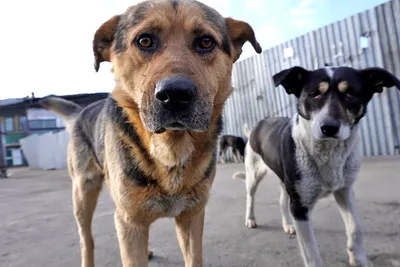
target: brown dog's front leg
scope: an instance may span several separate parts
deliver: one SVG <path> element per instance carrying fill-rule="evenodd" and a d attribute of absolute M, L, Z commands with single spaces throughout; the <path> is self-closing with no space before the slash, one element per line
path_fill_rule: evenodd
<path fill-rule="evenodd" d="M 123 267 L 148 267 L 148 260 L 149 256 L 148 251 L 149 225 L 145 225 L 133 222 L 129 222 L 123 215 L 116 212 L 114 216 L 115 224 L 117 232 L 119 244 L 122 263 Z"/>
<path fill-rule="evenodd" d="M 192 213 L 183 213 L 176 218 L 176 230 L 179 243 L 184 259 L 185 263 L 185 267 L 203 267 L 202 250 L 203 227 L 204 223 L 204 209 L 199 212 L 194 214 Z"/>

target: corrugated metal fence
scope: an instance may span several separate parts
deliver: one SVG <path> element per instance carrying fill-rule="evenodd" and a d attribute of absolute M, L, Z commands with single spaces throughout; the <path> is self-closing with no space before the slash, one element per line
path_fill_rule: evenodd
<path fill-rule="evenodd" d="M 251 128 L 261 119 L 267 116 L 292 116 L 296 111 L 296 99 L 286 94 L 283 88 L 275 88 L 272 81 L 272 77 L 275 73 L 292 66 L 299 65 L 309 69 L 313 69 L 323 67 L 327 64 L 336 66 L 345 65 L 360 68 L 375 66 L 386 68 L 400 78 L 400 0 L 393 0 L 369 10 L 319 29 L 275 47 L 268 49 L 261 54 L 236 63 L 233 70 L 232 83 L 235 89 L 234 93 L 228 100 L 224 110 L 225 124 L 224 133 L 243 136 L 242 128 L 245 121 Z M 400 94 L 398 90 L 391 88 L 375 95 L 369 105 L 367 115 L 362 121 L 363 151 L 365 156 L 391 155 L 395 153 L 395 148 L 400 142 Z"/>

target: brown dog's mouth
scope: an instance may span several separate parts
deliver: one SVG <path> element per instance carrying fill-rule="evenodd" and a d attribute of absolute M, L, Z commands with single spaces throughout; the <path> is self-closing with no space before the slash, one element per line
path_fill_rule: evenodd
<path fill-rule="evenodd" d="M 166 109 L 157 101 L 147 101 L 143 106 L 140 112 L 140 116 L 145 127 L 148 131 L 156 133 L 162 133 L 166 131 L 187 131 L 202 132 L 207 131 L 210 125 L 212 108 L 209 102 L 203 101 L 198 98 L 193 101 L 188 109 L 184 111 L 173 111 Z"/>
<path fill-rule="evenodd" d="M 191 130 L 188 127 L 181 123 L 177 122 L 173 122 L 173 123 L 168 124 L 161 128 L 155 131 L 155 133 L 160 134 L 160 133 L 164 133 L 166 131 L 180 131 Z"/>
<path fill-rule="evenodd" d="M 179 122 L 175 122 L 171 123 L 165 126 L 166 130 L 185 130 L 188 128 L 185 125 Z"/>

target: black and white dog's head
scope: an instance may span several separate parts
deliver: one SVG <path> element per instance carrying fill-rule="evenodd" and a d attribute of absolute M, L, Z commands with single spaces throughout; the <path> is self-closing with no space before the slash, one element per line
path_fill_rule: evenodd
<path fill-rule="evenodd" d="M 350 136 L 354 127 L 366 113 L 366 108 L 374 93 L 381 93 L 384 87 L 390 87 L 395 86 L 400 89 L 400 82 L 394 75 L 383 69 L 379 68 L 370 68 L 359 70 L 347 67 L 327 68 L 318 69 L 314 71 L 309 71 L 301 67 L 296 66 L 292 68 L 284 70 L 274 75 L 273 79 L 276 86 L 282 85 L 288 94 L 294 94 L 299 100 L 299 105 L 298 110 L 299 114 L 304 120 L 309 122 L 310 129 L 315 139 L 332 139 L 345 140 Z"/>

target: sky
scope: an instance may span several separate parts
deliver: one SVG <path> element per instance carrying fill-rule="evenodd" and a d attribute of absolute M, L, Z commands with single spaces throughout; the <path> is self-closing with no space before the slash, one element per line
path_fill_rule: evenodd
<path fill-rule="evenodd" d="M 0 2 L 0 33 L 2 37 L 0 43 L 0 50 L 2 54 L 0 61 L 0 99 L 26 97 L 33 92 L 37 98 L 52 94 L 57 95 L 102 92 L 111 92 L 114 86 L 113 76 L 110 71 L 111 67 L 110 63 L 102 63 L 98 73 L 94 72 L 93 63 L 92 39 L 95 32 L 100 25 L 114 15 L 124 12 L 126 8 L 140 1 L 130 0 L 15 0 Z M 200 0 L 216 9 L 224 16 L 228 16 L 248 22 L 254 29 L 263 50 L 321 27 L 388 1 L 389 0 Z M 241 59 L 256 55 L 250 44 L 245 44 Z"/>

